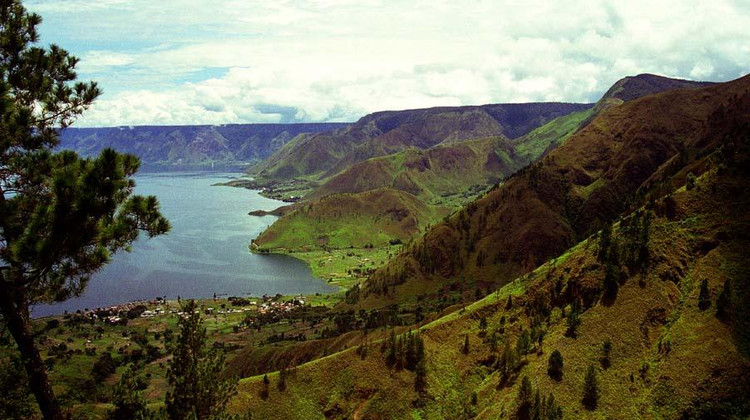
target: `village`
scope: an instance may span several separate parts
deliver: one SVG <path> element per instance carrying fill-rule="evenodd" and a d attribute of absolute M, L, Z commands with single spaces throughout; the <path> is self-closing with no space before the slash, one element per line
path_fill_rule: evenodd
<path fill-rule="evenodd" d="M 151 300 L 136 301 L 100 308 L 79 310 L 74 313 L 64 313 L 63 318 L 68 324 L 87 323 L 92 324 L 98 321 L 110 325 L 127 325 L 128 321 L 138 318 L 152 318 L 167 315 L 185 316 L 181 309 L 182 298 L 178 297 L 176 301 L 170 301 L 160 296 Z M 297 296 L 284 300 L 282 295 L 278 294 L 273 296 L 265 295 L 260 298 L 252 298 L 230 297 L 226 299 L 217 299 L 215 293 L 213 299 L 200 300 L 201 309 L 205 315 L 209 316 L 234 314 L 248 312 L 255 312 L 264 319 L 280 319 L 294 309 L 305 305 L 305 297 Z M 247 323 L 251 326 L 256 317 L 249 316 Z M 212 307 L 211 303 L 217 305 Z"/>

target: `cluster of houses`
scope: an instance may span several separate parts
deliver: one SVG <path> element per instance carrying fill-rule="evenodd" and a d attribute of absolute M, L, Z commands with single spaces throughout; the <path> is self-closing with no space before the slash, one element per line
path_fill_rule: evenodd
<path fill-rule="evenodd" d="M 91 310 L 78 311 L 73 314 L 66 314 L 66 318 L 77 321 L 88 322 L 100 321 L 112 325 L 126 324 L 128 320 L 140 317 L 149 318 L 169 314 L 185 315 L 177 309 L 170 309 L 165 299 L 160 297 L 154 300 L 137 301 Z M 229 301 L 232 307 L 226 307 L 222 304 L 220 308 L 209 307 L 204 309 L 205 315 L 239 313 L 252 310 L 246 306 L 255 306 L 260 314 L 279 315 L 291 311 L 296 307 L 305 305 L 304 296 L 297 296 L 287 301 L 283 301 L 281 295 L 270 296 L 264 295 L 261 302 L 244 298 L 230 297 Z"/>
<path fill-rule="evenodd" d="M 275 299 L 271 298 L 266 299 L 264 295 L 264 302 L 259 306 L 258 311 L 260 314 L 264 314 L 276 312 L 290 312 L 296 307 L 305 305 L 304 297 L 300 296 L 297 296 L 287 301 L 273 300 Z"/>

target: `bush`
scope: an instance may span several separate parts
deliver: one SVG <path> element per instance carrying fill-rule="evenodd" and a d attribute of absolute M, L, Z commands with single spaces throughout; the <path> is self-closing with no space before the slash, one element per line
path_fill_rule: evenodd
<path fill-rule="evenodd" d="M 109 352 L 105 352 L 99 357 L 93 366 L 92 371 L 92 376 L 93 380 L 97 383 L 103 382 L 106 378 L 115 373 L 116 369 L 116 364 Z"/>

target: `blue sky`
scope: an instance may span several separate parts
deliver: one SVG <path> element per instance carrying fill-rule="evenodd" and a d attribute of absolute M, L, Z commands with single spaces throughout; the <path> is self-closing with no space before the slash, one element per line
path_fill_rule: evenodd
<path fill-rule="evenodd" d="M 750 67 L 750 4 L 744 0 L 553 1 L 541 0 L 448 1 L 306 0 L 225 0 L 203 1 L 177 0 L 37 0 L 24 2 L 27 8 L 42 15 L 42 44 L 56 43 L 80 58 L 79 78 L 98 81 L 105 93 L 76 125 L 95 126 L 159 124 L 206 124 L 268 122 L 354 121 L 366 113 L 388 109 L 509 102 L 548 101 L 592 102 L 621 77 L 646 72 L 691 79 L 725 81 L 745 75 Z"/>

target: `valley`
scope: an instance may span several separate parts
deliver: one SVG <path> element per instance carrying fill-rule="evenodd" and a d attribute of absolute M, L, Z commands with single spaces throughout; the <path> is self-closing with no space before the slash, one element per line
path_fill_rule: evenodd
<path fill-rule="evenodd" d="M 750 364 L 747 324 L 750 294 L 745 280 L 750 269 L 744 257 L 749 228 L 747 186 L 750 79 L 707 85 L 644 75 L 619 81 L 597 104 L 522 120 L 521 128 L 492 126 L 476 109 L 427 111 L 375 114 L 349 126 L 317 134 L 301 134 L 255 168 L 254 177 L 220 182 L 288 201 L 280 208 L 269 206 L 242 216 L 253 221 L 271 215 L 279 218 L 251 240 L 250 250 L 258 256 L 277 253 L 303 261 L 334 292 L 269 294 L 262 296 L 220 296 L 197 301 L 207 334 L 206 345 L 227 358 L 221 378 L 238 377 L 237 393 L 228 401 L 227 412 L 262 418 L 535 418 L 599 418 L 604 417 L 667 418 L 731 417 L 750 410 L 744 398 Z M 169 386 L 165 379 L 184 302 L 161 298 L 93 311 L 79 311 L 35 320 L 34 328 L 56 392 L 75 418 L 103 418 L 113 407 L 109 394 L 127 368 L 136 374 L 146 409 L 156 413 L 164 410 Z M 430 118 L 449 120 L 443 141 L 422 143 L 413 127 L 430 127 Z M 326 139 L 321 167 L 305 166 L 297 150 L 311 151 L 319 135 Z M 0 358 L 14 357 L 5 335 Z"/>
<path fill-rule="evenodd" d="M 0 2 L 0 420 L 561 420 L 565 419 L 750 420 L 750 61 L 750 5 L 735 1 L 406 2 L 316 1 L 249 2 L 8 0 Z"/>

